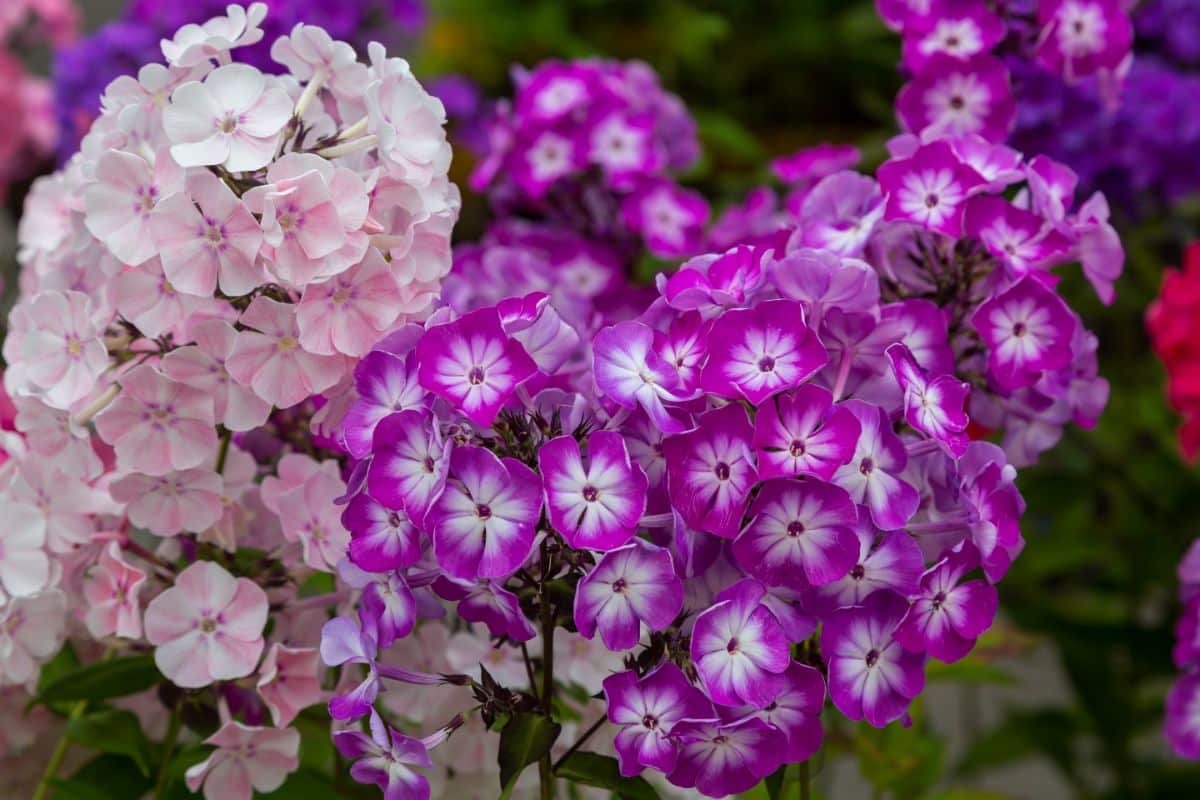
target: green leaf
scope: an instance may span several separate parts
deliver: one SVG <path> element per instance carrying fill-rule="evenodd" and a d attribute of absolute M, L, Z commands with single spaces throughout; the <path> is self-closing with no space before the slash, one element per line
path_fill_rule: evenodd
<path fill-rule="evenodd" d="M 966 776 L 1018 761 L 1033 753 L 1041 753 L 1047 756 L 1068 776 L 1074 775 L 1074 759 L 1071 743 L 1079 725 L 1065 711 L 1048 709 L 1039 711 L 1017 712 L 973 742 L 957 767 L 957 774 Z"/>
<path fill-rule="evenodd" d="M 570 781 L 615 792 L 621 800 L 658 800 L 659 796 L 652 786 L 642 777 L 627 778 L 620 774 L 618 761 L 614 758 L 588 752 L 577 752 L 572 754 L 560 765 L 555 774 Z"/>
<path fill-rule="evenodd" d="M 501 731 L 498 758 L 502 791 L 501 798 L 508 798 L 522 771 L 548 753 L 561 731 L 560 725 L 543 716 L 521 712 L 513 716 Z"/>
<path fill-rule="evenodd" d="M 69 720 L 67 734 L 71 741 L 104 753 L 126 756 L 132 760 L 144 776 L 151 775 L 150 748 L 136 715 L 129 711 L 112 709 L 104 709 Z"/>
<path fill-rule="evenodd" d="M 141 655 L 93 662 L 68 672 L 49 682 L 34 699 L 33 703 L 47 704 L 81 700 L 97 701 L 134 694 L 149 688 L 162 679 L 151 655 Z"/>
<path fill-rule="evenodd" d="M 332 780 L 326 775 L 307 769 L 302 769 L 291 774 L 282 786 L 276 791 L 279 797 L 291 800 L 327 800 L 339 796 Z"/>
<path fill-rule="evenodd" d="M 127 800 L 144 796 L 152 786 L 152 780 L 143 775 L 136 763 L 128 757 L 111 754 L 104 754 L 88 762 L 78 769 L 69 779 L 52 781 L 54 800 Z"/>

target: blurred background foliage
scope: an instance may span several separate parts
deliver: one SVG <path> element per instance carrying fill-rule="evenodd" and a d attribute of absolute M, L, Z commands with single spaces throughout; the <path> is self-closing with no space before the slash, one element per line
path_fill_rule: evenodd
<path fill-rule="evenodd" d="M 851 756 L 877 796 L 958 800 L 1010 797 L 1002 782 L 977 780 L 991 771 L 1038 758 L 1054 767 L 1057 788 L 1080 798 L 1179 798 L 1200 796 L 1200 769 L 1169 756 L 1160 732 L 1163 696 L 1173 676 L 1171 630 L 1178 614 L 1174 569 L 1186 546 L 1200 533 L 1200 486 L 1195 469 L 1180 458 L 1175 441 L 1176 418 L 1164 404 L 1162 367 L 1152 355 L 1143 325 L 1144 310 L 1159 290 L 1164 266 L 1178 262 L 1183 246 L 1200 233 L 1200 206 L 1186 203 L 1152 219 L 1117 219 L 1129 256 L 1114 305 L 1104 308 L 1078 275 L 1067 278 L 1067 298 L 1100 336 L 1102 372 L 1113 385 L 1110 405 L 1094 431 L 1068 428 L 1063 442 L 1035 468 L 1021 473 L 1021 487 L 1029 506 L 1023 530 L 1029 544 L 1001 587 L 1006 619 L 967 661 L 931 673 L 931 681 L 957 684 L 947 704 L 960 721 L 952 738 L 918 712 L 912 728 L 830 730 L 819 771 L 841 756 Z M 434 0 L 430 30 L 414 60 L 423 74 L 461 73 L 478 82 L 488 97 L 510 95 L 509 65 L 596 55 L 648 61 L 697 118 L 706 156 L 687 177 L 721 207 L 767 179 L 767 160 L 822 141 L 858 143 L 869 167 L 884 159 L 884 141 L 896 132 L 891 103 L 903 79 L 897 72 L 899 40 L 879 23 L 872 0 L 663 0 L 654 3 L 587 0 Z M 1002 703 L 986 714 L 974 706 L 995 686 L 1006 687 L 1002 696 L 1042 696 L 1041 680 L 1065 681 L 1049 704 Z M 1043 647 L 1052 653 L 1049 670 L 1014 670 L 1024 655 Z M 472 197 L 465 208 L 462 236 L 471 237 L 484 211 Z M 470 157 L 456 159 L 456 178 L 469 172 Z M 770 782 L 757 795 L 770 797 Z"/>

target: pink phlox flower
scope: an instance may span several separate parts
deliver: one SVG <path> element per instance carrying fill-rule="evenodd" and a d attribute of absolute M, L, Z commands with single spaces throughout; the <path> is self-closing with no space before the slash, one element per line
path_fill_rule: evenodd
<path fill-rule="evenodd" d="M 151 230 L 153 215 L 161 200 L 182 191 L 184 183 L 184 172 L 166 150 L 160 150 L 152 162 L 132 153 L 119 150 L 108 150 L 96 163 L 94 181 L 85 191 L 85 223 L 89 231 L 109 249 L 113 255 L 126 264 L 137 266 L 159 252 Z"/>
<path fill-rule="evenodd" d="M 163 39 L 160 44 L 164 57 L 173 66 L 191 66 L 214 60 L 222 62 L 227 61 L 229 51 L 237 47 L 252 45 L 260 41 L 265 34 L 259 26 L 267 15 L 267 4 L 256 2 L 246 7 L 230 3 L 224 16 L 217 16 L 200 25 L 189 23 L 180 28 L 172 39 Z"/>
<path fill-rule="evenodd" d="M 225 368 L 225 362 L 232 352 L 239 333 L 229 322 L 219 319 L 208 319 L 189 326 L 195 345 L 177 348 L 166 355 L 161 362 L 161 370 L 170 378 L 212 396 L 216 422 L 233 431 L 249 431 L 265 423 L 272 406 L 253 392 L 251 388 L 233 380 Z"/>
<path fill-rule="evenodd" d="M 95 565 L 88 569 L 83 584 L 83 596 L 87 606 L 84 612 L 84 620 L 89 633 L 97 639 L 113 635 L 124 638 L 140 639 L 143 631 L 141 605 L 139 596 L 146 579 L 146 572 L 122 560 L 120 546 L 115 542 L 110 542 L 100 555 Z"/>
<path fill-rule="evenodd" d="M 288 775 L 299 768 L 300 731 L 294 728 L 251 727 L 235 721 L 228 721 L 203 743 L 217 747 L 207 759 L 189 768 L 185 774 L 186 783 L 191 792 L 199 792 L 202 786 L 205 800 L 252 800 L 255 793 L 270 793 L 282 786 Z"/>
<path fill-rule="evenodd" d="M 221 503 L 222 477 L 206 466 L 160 475 L 130 474 L 112 483 L 109 487 L 114 499 L 125 504 L 126 513 L 132 523 L 159 536 L 168 537 L 185 532 L 202 532 L 218 521 L 224 510 Z"/>
<path fill-rule="evenodd" d="M 270 712 L 276 727 L 287 727 L 303 709 L 319 702 L 321 695 L 320 677 L 322 670 L 318 650 L 314 648 L 292 648 L 277 642 L 268 650 L 259 669 L 256 688 Z"/>
<path fill-rule="evenodd" d="M 400 286 L 389 265 L 377 249 L 370 248 L 362 262 L 322 283 L 310 283 L 305 289 L 296 310 L 301 344 L 308 352 L 325 355 L 340 353 L 350 356 L 360 357 L 367 353 L 397 319 L 402 296 Z"/>

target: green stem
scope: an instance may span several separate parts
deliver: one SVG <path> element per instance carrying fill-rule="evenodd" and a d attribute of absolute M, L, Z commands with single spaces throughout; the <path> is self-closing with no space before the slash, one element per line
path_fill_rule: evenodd
<path fill-rule="evenodd" d="M 800 800 L 811 800 L 811 782 L 810 759 L 797 764 L 799 772 L 798 777 L 799 792 Z"/>
<path fill-rule="evenodd" d="M 553 770 L 556 772 L 570 756 L 576 752 L 591 736 L 597 732 L 607 720 L 607 716 L 602 716 L 588 728 L 553 765 Z"/>
<path fill-rule="evenodd" d="M 69 747 L 68 730 L 70 726 L 70 722 L 80 717 L 86 712 L 88 700 L 80 700 L 71 707 L 68 717 L 67 727 L 59 738 L 33 795 L 33 800 L 44 800 L 50 788 L 51 782 L 55 780 L 59 769 Z"/>
<path fill-rule="evenodd" d="M 540 620 L 542 629 L 543 667 L 541 698 L 543 713 L 548 719 L 552 719 L 554 687 L 553 681 L 555 613 L 545 588 L 545 583 L 549 561 L 543 544 L 542 572 L 539 586 L 540 594 Z M 550 755 L 548 751 L 539 761 L 540 796 L 542 800 L 553 800 L 555 785 Z"/>
<path fill-rule="evenodd" d="M 154 797 L 158 800 L 162 800 L 166 795 L 169 783 L 171 757 L 175 748 L 181 728 L 181 722 L 178 704 L 172 707 L 167 730 L 162 746 L 161 761 Z"/>
<path fill-rule="evenodd" d="M 228 453 L 232 435 L 232 431 L 226 429 L 222 434 L 219 444 L 215 465 L 215 471 L 218 475 L 222 475 Z"/>

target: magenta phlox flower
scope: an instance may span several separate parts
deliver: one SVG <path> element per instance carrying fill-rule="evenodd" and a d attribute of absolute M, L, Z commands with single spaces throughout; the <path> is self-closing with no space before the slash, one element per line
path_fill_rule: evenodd
<path fill-rule="evenodd" d="M 831 393 L 825 388 L 809 383 L 790 392 L 777 395 L 760 406 L 755 417 L 753 441 L 760 479 L 809 475 L 826 481 L 853 457 L 861 429 L 858 419 L 851 411 L 833 403 Z"/>
<path fill-rule="evenodd" d="M 968 544 L 956 552 L 950 552 L 922 576 L 920 591 L 903 622 L 896 630 L 895 637 L 903 646 L 914 652 L 926 652 L 932 657 L 945 662 L 957 661 L 967 654 L 981 635 L 992 626 L 998 605 L 998 592 L 994 586 L 980 579 L 963 581 L 965 575 L 979 566 L 978 552 Z"/>
<path fill-rule="evenodd" d="M 586 638 L 592 639 L 598 630 L 606 647 L 613 651 L 630 650 L 637 645 L 643 623 L 652 631 L 663 630 L 671 624 L 683 606 L 684 585 L 676 573 L 671 553 L 639 539 L 605 554 L 591 571 L 579 582 L 575 598 L 574 616 L 579 633 Z"/>
<path fill-rule="evenodd" d="M 805 606 L 812 612 L 825 615 L 839 608 L 861 605 L 869 597 L 878 592 L 887 590 L 906 597 L 916 594 L 924 567 L 924 561 L 919 545 L 909 534 L 902 531 L 887 532 L 879 536 L 869 523 L 865 525 L 861 523 L 855 530 L 859 545 L 857 561 L 843 577 L 831 583 L 815 587 L 805 596 Z"/>
<path fill-rule="evenodd" d="M 972 317 L 972 322 L 987 346 L 989 375 L 1001 388 L 1012 390 L 1033 384 L 1044 371 L 1062 369 L 1070 363 L 1072 355 L 1071 345 L 1078 322 L 1064 301 L 1053 291 L 1032 277 L 1025 277 L 1001 294 L 992 297 L 982 304 Z"/>
<path fill-rule="evenodd" d="M 786 750 L 786 737 L 782 731 L 755 717 L 749 717 L 737 722 L 727 723 L 688 720 L 680 723 L 673 729 L 673 736 L 679 743 L 679 753 L 675 769 L 667 776 L 671 783 L 684 788 L 694 788 L 704 796 L 718 798 L 746 791 L 777 769 L 783 761 Z"/>
<path fill-rule="evenodd" d="M 684 720 L 716 718 L 712 705 L 699 689 L 691 685 L 681 670 L 673 663 L 665 662 L 641 679 L 631 670 L 609 676 L 603 683 L 608 719 L 620 728 L 614 740 L 622 775 L 633 776 L 648 766 L 668 774 L 675 768 L 679 746 L 672 736 L 673 728 Z"/>
<path fill-rule="evenodd" d="M 422 525 L 428 511 L 443 491 L 450 464 L 451 441 L 443 439 L 439 426 L 429 411 L 404 410 L 386 417 L 376 426 L 373 437 L 373 456 L 367 475 L 367 485 L 370 495 L 388 508 L 405 511 L 410 520 Z"/>
<path fill-rule="evenodd" d="M 781 676 L 790 662 L 788 641 L 778 621 L 768 608 L 760 603 L 766 591 L 756 581 L 742 581 L 697 617 L 691 639 L 690 654 L 704 689 L 714 702 L 724 705 L 748 704 L 762 709 L 775 699 L 786 683 Z"/>
<path fill-rule="evenodd" d="M 903 443 L 893 431 L 887 413 L 877 406 L 859 400 L 849 400 L 841 404 L 858 418 L 861 429 L 853 458 L 837 470 L 832 477 L 832 482 L 847 490 L 855 502 L 866 506 L 875 525 L 885 530 L 894 530 L 902 527 L 917 510 L 919 495 L 916 489 L 898 476 L 905 468 L 908 457 Z"/>
<path fill-rule="evenodd" d="M 890 346 L 886 352 L 897 380 L 904 394 L 903 407 L 904 420 L 916 430 L 929 436 L 947 449 L 955 457 L 962 456 L 970 441 L 965 432 L 969 421 L 964 409 L 970 392 L 970 385 L 953 375 L 932 376 L 918 365 L 910 350 L 902 342 Z"/>
<path fill-rule="evenodd" d="M 885 220 L 911 222 L 930 230 L 955 238 L 961 235 L 963 217 L 967 199 L 982 180 L 974 171 L 962 163 L 946 141 L 936 141 L 919 147 L 910 157 L 891 160 L 878 169 L 879 184 L 886 198 Z"/>
<path fill-rule="evenodd" d="M 672 505 L 691 527 L 732 539 L 740 529 L 744 510 L 751 489 L 758 477 L 752 447 L 753 429 L 745 407 L 735 404 L 709 411 L 700 416 L 695 430 L 670 437 L 663 442 L 668 474 L 668 487 Z"/>
<path fill-rule="evenodd" d="M 604 551 L 620 547 L 632 537 L 646 508 L 647 480 L 640 467 L 633 462 L 621 434 L 611 431 L 597 431 L 588 436 L 586 464 L 578 442 L 572 436 L 561 436 L 544 443 L 538 451 L 538 463 L 545 489 L 545 501 L 550 522 L 572 547 Z"/>

